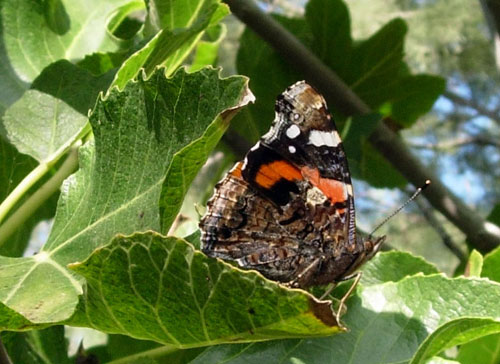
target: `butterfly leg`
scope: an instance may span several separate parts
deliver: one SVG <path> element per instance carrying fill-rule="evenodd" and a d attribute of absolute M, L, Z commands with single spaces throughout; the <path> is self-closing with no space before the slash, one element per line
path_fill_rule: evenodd
<path fill-rule="evenodd" d="M 362 272 L 357 272 L 357 273 L 344 277 L 339 281 L 343 281 L 348 280 L 354 278 L 354 282 L 346 293 L 341 299 L 339 303 L 339 307 L 337 312 L 336 315 L 338 321 L 340 319 L 340 315 L 342 311 L 345 306 L 345 302 L 350 296 L 358 284 L 361 278 L 362 274 Z"/>
<path fill-rule="evenodd" d="M 337 281 L 333 282 L 331 285 L 319 299 L 322 300 L 326 298 L 335 289 L 339 282 L 350 280 L 354 278 L 356 278 L 356 282 L 352 285 L 355 287 L 359 281 L 360 277 L 357 276 L 361 276 L 362 272 L 357 272 L 350 275 L 343 277 Z"/>
<path fill-rule="evenodd" d="M 298 274 L 296 278 L 286 284 L 291 287 L 304 287 L 308 286 L 307 284 L 311 279 L 312 275 L 315 273 L 316 269 L 319 265 L 324 259 L 326 257 L 322 256 L 319 257 L 315 259 Z"/>

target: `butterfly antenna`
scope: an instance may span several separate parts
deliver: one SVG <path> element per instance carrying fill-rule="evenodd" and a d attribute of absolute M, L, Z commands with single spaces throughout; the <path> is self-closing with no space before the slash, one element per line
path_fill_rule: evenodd
<path fill-rule="evenodd" d="M 426 180 L 424 184 L 420 187 L 416 189 L 416 190 L 411 197 L 398 208 L 391 214 L 375 227 L 369 235 L 370 239 L 376 231 L 402 210 L 411 202 L 425 189 L 431 184 L 431 180 Z"/>

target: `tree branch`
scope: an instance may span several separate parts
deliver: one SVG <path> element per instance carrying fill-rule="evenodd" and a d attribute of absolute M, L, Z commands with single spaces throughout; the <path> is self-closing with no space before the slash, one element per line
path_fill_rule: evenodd
<path fill-rule="evenodd" d="M 451 101 L 456 104 L 474 109 L 479 114 L 487 117 L 493 120 L 500 125 L 500 115 L 496 112 L 488 109 L 482 106 L 471 100 L 466 99 L 459 95 L 449 90 L 445 90 L 443 95 Z"/>
<path fill-rule="evenodd" d="M 230 7 L 233 14 L 237 17 L 267 42 L 294 67 L 302 72 L 307 80 L 321 91 L 331 105 L 347 116 L 366 114 L 371 112 L 369 107 L 328 67 L 289 32 L 271 17 L 261 12 L 256 5 L 249 0 L 224 0 Z M 486 252 L 500 245 L 500 229 L 486 222 L 445 187 L 436 176 L 425 167 L 408 149 L 400 137 L 388 128 L 384 123 L 380 123 L 369 139 L 370 141 L 393 166 L 414 185 L 418 186 L 428 179 L 432 180 L 432 184 L 423 193 L 432 205 L 444 215 L 464 233 L 469 241 L 480 251 Z"/>
<path fill-rule="evenodd" d="M 440 142 L 436 144 L 428 143 L 409 143 L 410 147 L 421 149 L 432 149 L 436 150 L 443 149 L 451 149 L 464 146 L 473 144 L 481 146 L 492 146 L 500 148 L 500 140 L 496 139 L 489 138 L 485 136 L 470 136 L 447 141 Z"/>

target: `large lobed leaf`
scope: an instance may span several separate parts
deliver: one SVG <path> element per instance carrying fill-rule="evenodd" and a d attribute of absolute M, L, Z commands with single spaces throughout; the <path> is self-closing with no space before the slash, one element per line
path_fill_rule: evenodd
<path fill-rule="evenodd" d="M 0 257 L 0 329 L 18 330 L 29 326 L 60 322 L 67 319 L 73 314 L 82 290 L 82 278 L 66 269 L 67 264 L 85 259 L 94 249 L 107 243 L 118 231 L 125 234 L 148 229 L 160 230 L 159 201 L 166 175 L 173 163 L 177 171 L 169 171 L 173 175 L 183 175 L 183 163 L 176 163 L 177 153 L 189 149 L 193 141 L 203 137 L 207 128 L 212 131 L 206 137 L 205 144 L 214 145 L 227 125 L 231 112 L 249 101 L 245 78 L 238 77 L 220 79 L 217 70 L 207 69 L 189 75 L 181 69 L 170 78 L 165 78 L 163 69 L 159 69 L 147 80 L 141 78 L 128 84 L 122 92 L 114 88 L 105 99 L 99 100 L 90 119 L 96 140 L 80 150 L 80 170 L 64 183 L 52 231 L 46 244 L 38 255 L 28 258 L 12 258 Z M 169 202 L 173 209 L 182 203 L 182 195 Z M 201 165 L 206 155 L 199 155 L 195 165 Z"/>
<path fill-rule="evenodd" d="M 87 288 L 81 310 L 73 319 L 76 323 L 87 318 L 92 327 L 105 332 L 119 333 L 181 347 L 192 347 L 234 342 L 258 341 L 281 338 L 329 335 L 341 331 L 330 308 L 331 301 L 318 301 L 303 290 L 291 290 L 266 279 L 254 271 L 243 271 L 221 261 L 207 257 L 182 240 L 175 238 L 166 238 L 153 232 L 135 234 L 128 237 L 117 237 L 111 244 L 98 249 L 85 261 L 70 267 L 86 278 Z"/>
<path fill-rule="evenodd" d="M 230 363 L 245 363 L 257 360 L 264 362 L 273 361 L 287 362 L 294 361 L 308 363 L 408 363 L 418 353 L 414 360 L 420 362 L 418 358 L 429 358 L 453 344 L 462 343 L 496 330 L 500 321 L 500 307 L 498 300 L 500 293 L 500 284 L 479 278 L 447 278 L 442 275 L 432 274 L 434 268 L 427 263 L 406 253 L 391 253 L 378 253 L 372 261 L 367 263 L 364 269 L 364 285 L 347 301 L 348 311 L 342 318 L 343 323 L 349 328 L 349 332 L 330 337 L 313 339 L 285 340 L 268 343 L 257 343 L 211 347 L 195 359 L 193 363 L 215 363 L 223 361 Z M 470 332 L 454 331 L 452 327 L 471 328 Z M 404 275 L 423 272 L 412 276 Z M 435 334 L 428 336 L 439 327 Z"/>

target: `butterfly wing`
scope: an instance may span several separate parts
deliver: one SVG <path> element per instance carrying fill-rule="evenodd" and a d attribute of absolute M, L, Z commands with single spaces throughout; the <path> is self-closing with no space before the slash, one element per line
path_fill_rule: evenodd
<path fill-rule="evenodd" d="M 351 183 L 344 151 L 338 134 L 327 110 L 325 100 L 313 88 L 302 81 L 288 88 L 276 101 L 276 117 L 271 128 L 226 177 L 217 185 L 214 197 L 209 201 L 207 213 L 200 223 L 202 234 L 203 251 L 211 256 L 235 260 L 244 267 L 257 269 L 269 278 L 285 282 L 296 280 L 307 270 L 313 272 L 298 284 L 304 286 L 333 281 L 347 269 L 350 260 L 342 255 L 345 250 L 356 251 L 354 207 Z M 322 268 L 333 265 L 320 262 L 342 257 L 342 264 L 337 264 L 326 273 Z"/>
<path fill-rule="evenodd" d="M 355 225 L 355 210 L 352 185 L 347 160 L 340 136 L 327 108 L 324 98 L 313 88 L 302 80 L 290 87 L 282 94 L 278 98 L 276 102 L 276 117 L 270 130 L 263 138 L 263 143 L 300 168 L 303 177 L 321 192 L 335 208 L 336 223 L 331 226 L 330 233 L 336 236 L 335 241 L 337 245 L 347 244 L 352 246 L 356 244 Z"/>

